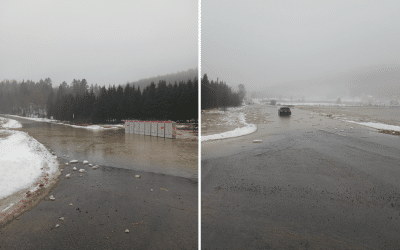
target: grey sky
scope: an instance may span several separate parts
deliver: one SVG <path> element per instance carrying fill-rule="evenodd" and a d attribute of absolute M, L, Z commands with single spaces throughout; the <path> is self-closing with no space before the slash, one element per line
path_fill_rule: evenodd
<path fill-rule="evenodd" d="M 400 64 L 400 1 L 367 1 L 361 0 L 323 1 L 273 0 L 248 1 L 228 0 L 224 1 L 202 0 L 202 74 L 207 73 L 210 78 L 216 80 L 217 77 L 233 87 L 243 82 L 249 90 L 265 89 L 270 86 L 285 82 L 291 82 L 303 86 L 303 90 L 307 92 L 307 79 L 330 77 L 329 84 L 335 84 L 332 79 L 335 75 L 368 67 L 379 67 L 383 65 L 390 65 L 399 68 Z M 325 90 L 319 94 L 328 94 Z"/>
<path fill-rule="evenodd" d="M 103 85 L 124 83 L 154 76 L 172 73 L 197 67 L 198 49 L 198 4 L 196 0 L 170 0 L 166 1 L 138 0 L 97 1 L 82 0 L 76 1 L 55 0 L 41 1 L 1 0 L 0 5 L 0 80 L 7 79 L 15 79 L 19 81 L 30 79 L 36 81 L 50 77 L 53 82 L 53 86 L 57 86 L 64 80 L 69 84 L 75 79 L 86 79 L 89 84 L 96 83 Z"/>

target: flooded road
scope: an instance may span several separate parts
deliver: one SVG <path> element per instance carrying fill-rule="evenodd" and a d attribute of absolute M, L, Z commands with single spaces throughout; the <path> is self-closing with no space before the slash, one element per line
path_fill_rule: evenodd
<path fill-rule="evenodd" d="M 220 140 L 202 142 L 202 247 L 207 250 L 217 245 L 221 248 L 232 249 L 397 249 L 400 244 L 398 227 L 400 203 L 398 195 L 400 191 L 400 171 L 398 167 L 400 145 L 397 141 L 399 137 L 380 133 L 375 129 L 313 113 L 316 111 L 293 108 L 291 117 L 278 117 L 278 107 L 255 105 L 246 110 L 246 121 L 252 119 L 257 124 L 258 130 L 250 135 Z M 253 140 L 263 140 L 259 143 L 253 143 Z"/>
<path fill-rule="evenodd" d="M 50 151 L 54 151 L 62 160 L 70 160 L 75 159 L 80 161 L 87 160 L 93 164 L 145 171 L 189 178 L 197 178 L 198 174 L 198 169 L 197 140 L 194 140 L 194 136 L 186 135 L 179 136 L 175 139 L 162 138 L 149 136 L 129 134 L 125 134 L 124 129 L 91 130 L 83 128 L 76 128 L 64 125 L 45 122 L 38 122 L 16 117 L 10 118 L 17 120 L 22 124 L 22 129 L 15 129 L 26 132 L 48 148 Z"/>
<path fill-rule="evenodd" d="M 364 122 L 378 122 L 391 125 L 395 125 L 400 126 L 400 107 L 382 107 L 366 106 L 362 107 L 340 106 L 302 106 L 301 109 L 308 110 L 314 112 L 320 113 L 331 114 L 338 116 L 344 117 L 348 120 Z"/>

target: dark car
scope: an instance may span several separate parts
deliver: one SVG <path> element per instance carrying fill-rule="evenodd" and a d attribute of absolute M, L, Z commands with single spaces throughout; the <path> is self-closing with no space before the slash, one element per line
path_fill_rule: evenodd
<path fill-rule="evenodd" d="M 284 115 L 291 115 L 291 111 L 289 107 L 282 107 L 278 110 L 278 114 L 279 116 Z"/>

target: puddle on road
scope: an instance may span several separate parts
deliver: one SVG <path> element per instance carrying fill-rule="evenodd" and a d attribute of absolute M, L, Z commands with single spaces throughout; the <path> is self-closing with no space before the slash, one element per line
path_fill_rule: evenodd
<path fill-rule="evenodd" d="M 13 118 L 21 123 L 23 127 L 17 130 L 24 131 L 46 146 L 50 151 L 54 151 L 58 157 L 65 159 L 71 160 L 75 159 L 80 161 L 87 160 L 91 163 L 99 165 L 139 170 L 178 176 L 189 178 L 197 178 L 198 174 L 198 157 L 197 152 L 198 144 L 195 136 L 180 136 L 175 139 L 162 138 L 149 136 L 130 134 L 126 134 L 124 129 L 92 130 L 81 128 L 75 128 L 63 125 L 44 122 L 36 122 L 24 119 L 17 118 Z"/>

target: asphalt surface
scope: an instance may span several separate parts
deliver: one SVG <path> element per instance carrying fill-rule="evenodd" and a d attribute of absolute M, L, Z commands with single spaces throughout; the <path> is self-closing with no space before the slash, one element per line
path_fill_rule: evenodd
<path fill-rule="evenodd" d="M 378 133 L 376 130 L 331 119 L 310 116 L 307 111 L 294 109 L 292 117 L 271 116 L 271 123 L 260 125 L 257 133 L 237 138 L 202 143 L 202 212 L 202 249 L 400 249 L 400 137 Z M 263 143 L 252 143 L 256 139 L 261 139 Z"/>
<path fill-rule="evenodd" d="M 50 193 L 46 193 L 46 198 L 32 209 L 6 225 L 0 228 L 0 249 L 197 249 L 198 241 L 197 180 L 167 175 L 101 166 L 96 171 L 81 162 L 67 166 L 61 166 L 64 170 L 60 178 L 58 186 Z M 86 169 L 86 173 L 80 173 L 72 170 L 73 167 Z M 48 200 L 50 195 L 56 197 L 55 201 Z M 68 173 L 72 173 L 69 179 L 64 176 Z M 61 159 L 65 163 L 68 159 Z M 135 175 L 142 175 L 136 179 Z M 64 217 L 63 221 L 58 218 Z M 129 233 L 124 232 L 128 229 Z"/>

